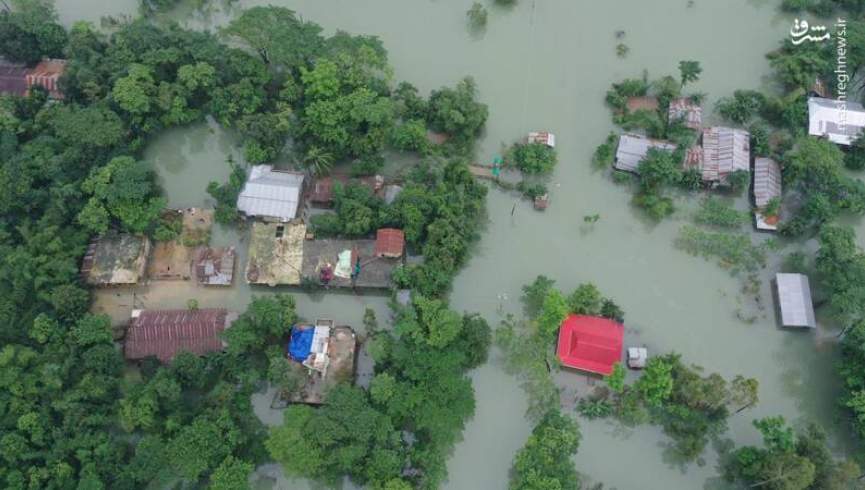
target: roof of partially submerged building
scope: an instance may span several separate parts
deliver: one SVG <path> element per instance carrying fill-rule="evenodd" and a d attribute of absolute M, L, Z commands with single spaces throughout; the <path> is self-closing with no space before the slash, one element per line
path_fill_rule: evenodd
<path fill-rule="evenodd" d="M 86 283 L 93 285 L 110 285 L 133 284 L 138 283 L 144 276 L 150 247 L 150 243 L 147 237 L 135 235 L 111 233 L 94 239 L 89 246 L 82 263 L 81 273 Z"/>
<path fill-rule="evenodd" d="M 234 247 L 219 247 L 209 248 L 200 249 L 196 262 L 195 270 L 197 279 L 200 284 L 208 286 L 229 286 L 232 284 L 235 265 L 235 261 L 236 255 Z"/>
<path fill-rule="evenodd" d="M 659 102 L 656 97 L 646 96 L 633 96 L 627 98 L 626 103 L 627 111 L 632 112 L 642 110 L 656 111 L 659 107 Z"/>
<path fill-rule="evenodd" d="M 189 352 L 199 355 L 222 350 L 225 346 L 220 337 L 223 332 L 237 316 L 224 309 L 200 309 L 198 310 L 134 310 L 124 342 L 124 354 L 127 359 L 138 360 L 153 356 L 163 362 L 168 362 L 181 352 Z"/>
<path fill-rule="evenodd" d="M 600 317 L 572 314 L 565 319 L 560 328 L 558 340 L 557 355 L 564 366 L 597 374 L 608 375 L 612 373 L 614 365 L 621 361 L 623 345 L 624 329 L 623 325 L 615 321 Z"/>
<path fill-rule="evenodd" d="M 301 223 L 288 223 L 284 224 L 255 222 L 252 227 L 246 274 L 247 282 L 255 284 L 266 284 L 271 286 L 282 285 L 299 285 L 302 277 L 301 272 L 304 253 L 304 241 L 306 234 L 306 226 Z"/>
<path fill-rule="evenodd" d="M 780 166 L 777 162 L 769 158 L 759 157 L 755 159 L 754 172 L 754 189 L 755 203 L 758 208 L 764 207 L 774 198 L 780 198 L 782 194 L 782 178 Z"/>
<path fill-rule="evenodd" d="M 28 86 L 26 77 L 29 69 L 22 64 L 10 62 L 0 59 L 0 93 L 21 96 L 26 95 Z"/>
<path fill-rule="evenodd" d="M 527 143 L 539 143 L 550 147 L 555 148 L 556 143 L 555 134 L 548 132 L 530 132 L 527 137 Z"/>
<path fill-rule="evenodd" d="M 668 117 L 670 121 L 682 120 L 687 128 L 698 130 L 702 127 L 702 107 L 690 98 L 686 97 L 682 97 L 671 100 L 668 110 Z"/>
<path fill-rule="evenodd" d="M 337 184 L 344 186 L 350 184 L 358 185 L 369 188 L 374 195 L 381 195 L 385 189 L 383 176 L 379 175 L 369 176 L 354 178 L 344 175 L 335 175 L 318 178 L 313 181 L 309 195 L 309 201 L 313 204 L 329 206 L 334 200 L 334 191 Z"/>
<path fill-rule="evenodd" d="M 291 363 L 306 376 L 306 381 L 301 388 L 290 393 L 286 401 L 293 403 L 303 403 L 317 405 L 324 403 L 327 390 L 338 383 L 352 383 L 355 373 L 355 360 L 357 345 L 356 335 L 353 329 L 347 326 L 338 326 L 334 327 L 320 326 L 318 321 L 316 326 L 308 325 L 297 325 L 292 328 L 292 337 L 289 347 L 289 358 L 296 362 Z M 306 350 L 306 357 L 302 354 Z"/>
<path fill-rule="evenodd" d="M 776 284 L 781 315 L 782 325 L 786 327 L 801 327 L 816 328 L 816 322 L 808 277 L 802 274 L 788 273 L 777 273 L 776 278 Z"/>
<path fill-rule="evenodd" d="M 732 173 L 739 170 L 750 171 L 750 135 L 746 130 L 716 126 L 704 129 L 703 134 L 703 148 L 702 177 L 704 182 L 713 182 L 726 183 L 728 176 Z"/>
<path fill-rule="evenodd" d="M 401 264 L 401 259 L 395 258 L 378 257 L 375 253 L 376 240 L 368 240 L 316 239 L 303 242 L 302 263 L 302 277 L 315 278 L 320 278 L 322 269 L 329 268 L 333 271 L 333 276 L 327 284 L 332 287 L 387 288 L 392 286 L 392 274 L 395 268 Z M 360 269 L 353 281 L 350 276 L 358 265 Z"/>
<path fill-rule="evenodd" d="M 827 137 L 831 141 L 837 144 L 848 146 L 856 139 L 865 127 L 865 108 L 859 103 L 851 101 L 845 101 L 811 96 L 808 100 L 809 120 L 809 134 L 813 136 Z"/>
<path fill-rule="evenodd" d="M 672 143 L 667 141 L 651 139 L 644 136 L 632 134 L 624 134 L 620 136 L 614 166 L 617 169 L 636 173 L 639 165 L 646 156 L 651 148 L 656 148 L 661 150 L 672 151 L 677 147 Z"/>
<path fill-rule="evenodd" d="M 377 231 L 374 254 L 378 257 L 398 258 L 403 256 L 405 247 L 405 236 L 402 230 L 390 228 L 382 228 Z"/>
<path fill-rule="evenodd" d="M 276 219 L 282 221 L 288 221 L 296 217 L 300 201 L 302 187 L 304 179 L 304 173 L 276 170 L 270 165 L 259 165 L 252 168 L 248 179 L 238 198 L 237 209 L 249 216 L 257 216 Z"/>
<path fill-rule="evenodd" d="M 26 82 L 28 89 L 36 85 L 41 86 L 47 90 L 52 98 L 59 99 L 63 99 L 63 94 L 60 89 L 59 82 L 65 71 L 67 65 L 67 61 L 62 59 L 46 59 L 37 64 L 26 76 Z"/>

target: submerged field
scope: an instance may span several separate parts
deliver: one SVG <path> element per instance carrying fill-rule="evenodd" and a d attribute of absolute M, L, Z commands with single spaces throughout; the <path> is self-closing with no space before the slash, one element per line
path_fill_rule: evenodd
<path fill-rule="evenodd" d="M 837 356 L 832 336 L 778 329 L 768 279 L 775 271 L 775 261 L 760 273 L 762 308 L 741 293 L 741 282 L 712 263 L 687 255 L 672 246 L 679 227 L 689 219 L 686 202 L 673 220 L 652 224 L 630 206 L 630 193 L 590 166 L 591 153 L 612 128 L 602 97 L 611 82 L 647 71 L 654 76 L 675 72 L 679 59 L 700 60 L 705 71 L 694 89 L 708 94 L 707 106 L 737 88 L 764 87 L 769 70 L 764 57 L 787 33 L 791 19 L 778 14 L 775 1 L 737 0 L 723 2 L 672 0 L 581 3 L 570 0 L 522 1 L 512 10 L 492 9 L 485 33 L 469 33 L 464 16 L 472 1 L 388 0 L 272 0 L 265 2 L 236 1 L 236 8 L 271 3 L 289 7 L 328 29 L 380 35 L 399 79 L 409 80 L 423 91 L 472 75 L 491 114 L 477 153 L 477 162 L 486 163 L 530 130 L 549 130 L 557 135 L 559 164 L 552 179 L 550 209 L 540 214 L 515 195 L 493 190 L 488 196 L 489 221 L 471 260 L 456 279 L 450 302 L 455 309 L 479 312 L 494 324 L 506 313 L 520 314 L 520 288 L 539 274 L 548 275 L 566 290 L 591 280 L 626 311 L 627 344 L 645 344 L 652 353 L 676 351 L 687 360 L 728 377 L 739 374 L 760 380 L 760 404 L 730 419 L 729 437 L 739 444 L 757 441 L 750 420 L 779 413 L 796 422 L 815 420 L 829 430 L 837 447 L 843 448 L 845 428 L 836 424 L 834 400 L 837 388 L 832 366 Z M 524 415 L 527 400 L 514 379 L 504 373 L 496 355 L 473 374 L 478 409 L 449 463 L 449 488 L 505 488 L 512 459 L 532 427 Z M 616 488 L 720 488 L 711 448 L 706 453 L 706 465 L 679 466 L 663 457 L 664 436 L 653 426 L 625 430 L 611 423 L 580 421 L 584 438 L 575 464 L 591 479 Z M 207 205 L 206 182 L 225 180 L 229 171 L 226 157 L 241 158 L 235 140 L 216 125 L 199 124 L 161 134 L 144 153 L 157 171 L 171 207 Z M 215 228 L 212 244 L 238 246 L 238 264 L 232 289 L 203 291 L 183 285 L 132 292 L 104 292 L 98 305 L 113 313 L 134 303 L 182 307 L 193 294 L 202 307 L 223 306 L 242 311 L 253 294 L 273 291 L 265 287 L 250 288 L 242 279 L 247 257 L 248 232 Z M 297 293 L 298 311 L 308 317 L 327 316 L 359 327 L 364 308 L 371 306 L 387 319 L 384 297 L 332 293 L 313 296 Z M 102 1 L 60 0 L 57 5 L 64 23 L 135 11 L 134 2 L 120 2 L 103 11 Z M 214 29 L 231 17 L 231 11 L 217 9 L 207 14 L 182 11 L 190 26 Z M 585 377 L 563 374 L 558 380 L 569 386 L 571 395 L 587 388 Z M 631 53 L 622 60 L 615 55 L 616 32 L 622 30 Z M 306 482 L 279 483 L 278 488 L 307 488 Z M 600 214 L 600 221 L 586 225 L 582 216 Z"/>

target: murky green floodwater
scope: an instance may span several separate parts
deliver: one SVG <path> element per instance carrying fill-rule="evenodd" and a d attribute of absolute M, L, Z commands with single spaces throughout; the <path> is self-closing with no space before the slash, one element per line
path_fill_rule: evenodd
<path fill-rule="evenodd" d="M 472 74 L 491 110 L 486 135 L 479 147 L 479 159 L 488 160 L 506 144 L 537 128 L 556 132 L 560 162 L 553 179 L 551 208 L 541 215 L 521 201 L 511 217 L 515 196 L 495 191 L 487 199 L 491 217 L 475 254 L 456 281 L 451 301 L 455 308 L 480 312 L 493 322 L 504 312 L 519 312 L 520 287 L 539 273 L 555 278 L 565 290 L 591 280 L 626 309 L 627 344 L 646 344 L 652 352 L 677 351 L 689 360 L 729 377 L 739 373 L 760 380 L 760 405 L 732 418 L 728 436 L 740 444 L 757 441 L 751 419 L 780 413 L 795 421 L 818 420 L 840 440 L 833 402 L 837 387 L 832 371 L 834 347 L 808 334 L 777 329 L 766 279 L 762 290 L 765 312 L 739 300 L 740 283 L 714 265 L 674 250 L 671 241 L 687 217 L 684 213 L 659 225 L 648 224 L 628 205 L 630 193 L 589 168 L 590 154 L 612 128 L 602 97 L 611 82 L 648 69 L 652 76 L 675 72 L 679 59 L 701 60 L 705 72 L 696 89 L 709 93 L 709 102 L 738 88 L 764 86 L 769 69 L 763 56 L 788 32 L 790 19 L 777 14 L 777 2 L 759 0 L 697 1 L 689 8 L 687 0 L 592 2 L 573 0 L 523 0 L 511 11 L 492 8 L 487 31 L 480 37 L 467 34 L 464 15 L 472 0 L 270 0 L 238 3 L 239 7 L 270 3 L 288 6 L 328 29 L 380 35 L 399 77 L 426 91 Z M 478 411 L 451 459 L 449 489 L 505 489 L 511 460 L 531 429 L 523 414 L 527 402 L 516 383 L 494 359 L 474 373 Z M 579 470 L 611 487 L 622 489 L 720 488 L 713 453 L 707 450 L 706 465 L 681 468 L 663 460 L 663 435 L 652 426 L 624 431 L 608 423 L 581 421 L 584 438 L 576 461 Z M 172 206 L 206 205 L 206 181 L 226 179 L 228 153 L 240 157 L 232 138 L 213 125 L 203 124 L 164 133 L 148 149 L 145 156 L 157 168 Z M 301 311 L 308 317 L 327 315 L 358 325 L 365 306 L 386 314 L 382 298 L 339 295 L 313 297 L 297 294 Z M 134 11 L 134 1 L 58 0 L 63 22 Z M 241 281 L 228 298 L 219 292 L 199 293 L 202 306 L 223 304 L 240 310 L 254 292 Z M 214 28 L 232 14 L 218 11 L 187 16 L 190 26 Z M 146 302 L 183 305 L 185 295 L 141 292 Z M 614 31 L 624 30 L 631 52 L 626 60 L 616 59 Z M 216 242 L 239 243 L 243 233 L 219 230 Z M 736 320 L 736 309 L 760 316 L 752 325 Z M 587 229 L 581 216 L 598 212 L 602 219 Z M 304 482 L 279 483 L 279 488 L 305 488 Z M 241 245 L 241 268 L 246 255 Z M 582 387 L 577 375 L 573 386 Z"/>

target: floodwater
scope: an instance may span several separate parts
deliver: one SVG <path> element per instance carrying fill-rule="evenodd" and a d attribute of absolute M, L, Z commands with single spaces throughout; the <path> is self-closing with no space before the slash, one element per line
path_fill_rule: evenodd
<path fill-rule="evenodd" d="M 513 195 L 493 190 L 488 197 L 489 219 L 472 259 L 456 280 L 450 301 L 455 309 L 480 312 L 494 324 L 505 312 L 520 313 L 520 288 L 540 273 L 553 277 L 565 291 L 589 280 L 625 309 L 628 345 L 645 344 L 652 353 L 679 352 L 685 359 L 728 377 L 740 374 L 760 380 L 760 404 L 731 418 L 728 436 L 738 444 L 758 442 L 751 420 L 779 413 L 799 424 L 813 419 L 828 428 L 839 451 L 846 447 L 833 401 L 838 389 L 832 366 L 837 357 L 831 333 L 783 331 L 777 327 L 768 281 L 776 266 L 761 271 L 763 309 L 740 294 L 741 281 L 715 265 L 677 250 L 671 245 L 679 227 L 689 220 L 685 204 L 674 218 L 657 225 L 647 222 L 629 204 L 630 192 L 590 166 L 591 153 L 613 127 L 602 99 L 611 82 L 647 71 L 653 77 L 676 72 L 679 59 L 699 59 L 705 71 L 695 89 L 709 94 L 707 105 L 736 89 L 766 87 L 769 68 L 764 57 L 787 33 L 792 19 L 778 14 L 776 0 L 676 0 L 592 2 L 569 0 L 523 0 L 513 9 L 490 8 L 489 24 L 483 33 L 469 33 L 464 18 L 472 0 L 267 0 L 259 2 L 239 1 L 230 9 L 212 8 L 205 14 L 183 9 L 175 15 L 192 26 L 213 29 L 225 23 L 237 8 L 269 3 L 287 6 L 332 31 L 338 29 L 381 36 L 397 75 L 426 91 L 473 75 L 491 112 L 486 132 L 478 148 L 478 160 L 485 162 L 530 130 L 550 130 L 557 135 L 559 165 L 552 178 L 550 209 L 540 214 Z M 473 373 L 478 409 L 449 463 L 449 489 L 506 489 L 510 462 L 532 428 L 524 416 L 526 400 L 515 379 L 504 373 L 495 354 L 489 363 Z M 653 426 L 624 430 L 610 423 L 581 421 L 583 439 L 575 464 L 590 479 L 618 489 L 725 488 L 717 477 L 714 451 L 706 450 L 704 465 L 679 466 L 663 457 L 665 437 Z M 212 123 L 170 131 L 155 139 L 144 155 L 158 171 L 171 206 L 206 206 L 206 182 L 227 178 L 227 155 L 240 158 L 235 140 Z M 189 297 L 196 297 L 202 307 L 222 305 L 241 310 L 252 294 L 271 292 L 238 282 L 229 293 L 178 286 L 140 290 L 136 300 L 147 304 L 183 306 Z M 365 306 L 377 309 L 380 321 L 387 317 L 384 298 L 346 294 L 311 297 L 296 293 L 300 312 L 307 317 L 326 316 L 358 326 Z M 57 2 L 63 22 L 135 11 L 129 0 L 105 7 L 90 0 L 62 0 Z M 240 244 L 239 268 L 246 265 L 242 231 L 216 230 L 215 242 Z M 631 53 L 623 60 L 615 56 L 616 32 L 622 30 Z M 277 488 L 306 488 L 306 482 L 278 480 Z M 585 380 L 574 374 L 570 392 L 585 390 Z M 581 217 L 598 213 L 602 218 L 592 226 L 586 225 Z M 737 316 L 757 316 L 753 323 L 742 322 Z"/>

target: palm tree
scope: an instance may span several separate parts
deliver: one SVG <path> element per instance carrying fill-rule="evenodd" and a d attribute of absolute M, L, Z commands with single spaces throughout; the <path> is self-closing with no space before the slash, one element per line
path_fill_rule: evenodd
<path fill-rule="evenodd" d="M 332 154 L 318 147 L 314 146 L 309 148 L 303 160 L 304 167 L 316 176 L 321 176 L 329 173 L 333 165 L 333 158 Z"/>

